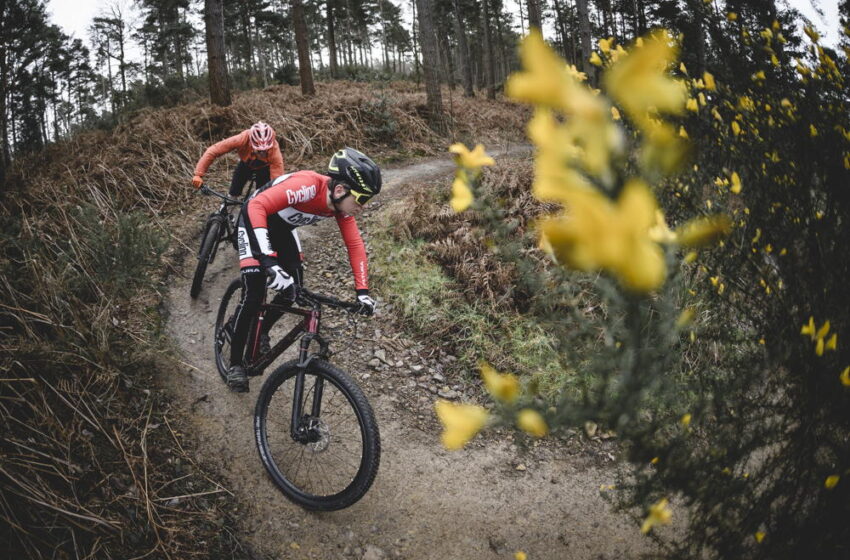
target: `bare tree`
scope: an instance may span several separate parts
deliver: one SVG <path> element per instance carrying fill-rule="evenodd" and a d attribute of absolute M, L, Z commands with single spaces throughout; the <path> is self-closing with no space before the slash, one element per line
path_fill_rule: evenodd
<path fill-rule="evenodd" d="M 232 102 L 226 64 L 223 21 L 223 9 L 222 0 L 205 0 L 204 16 L 206 28 L 206 38 L 209 82 L 211 102 L 216 105 L 223 106 L 229 106 Z"/>
<path fill-rule="evenodd" d="M 415 0 L 418 11 L 419 37 L 422 55 L 422 65 L 426 91 L 427 103 L 431 125 L 438 129 L 443 129 L 445 125 L 437 65 L 439 61 L 439 56 L 436 36 L 434 31 L 433 16 L 433 5 L 431 0 Z"/>
<path fill-rule="evenodd" d="M 483 55 L 484 61 L 484 72 L 488 99 L 495 99 L 495 76 L 491 33 L 489 13 L 489 0 L 481 0 L 482 4 L 482 22 L 484 42 L 484 51 Z"/>
<path fill-rule="evenodd" d="M 453 0 L 454 19 L 454 23 L 458 44 L 458 58 L 460 66 L 464 90 L 465 97 L 474 97 L 471 60 L 466 35 L 466 31 L 462 21 L 459 0 Z"/>
<path fill-rule="evenodd" d="M 307 95 L 315 95 L 309 47 L 309 41 L 303 4 L 301 0 L 292 0 L 292 11 L 293 23 L 295 30 L 295 38 L 298 52 L 299 68 L 299 72 L 302 94 Z"/>

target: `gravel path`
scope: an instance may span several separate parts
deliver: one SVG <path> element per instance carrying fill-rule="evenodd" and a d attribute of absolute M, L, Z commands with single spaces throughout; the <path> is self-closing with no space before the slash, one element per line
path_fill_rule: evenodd
<path fill-rule="evenodd" d="M 252 378 L 252 392 L 232 395 L 219 379 L 212 357 L 212 331 L 219 299 L 237 272 L 236 254 L 227 247 L 208 270 L 205 285 L 197 301 L 187 296 L 195 259 L 187 257 L 181 277 L 175 279 L 169 295 L 168 331 L 182 356 L 183 375 L 162 381 L 188 419 L 201 460 L 218 469 L 227 487 L 238 497 L 243 535 L 261 558 L 349 558 L 375 560 L 386 558 L 509 559 L 517 549 L 525 551 L 530 559 L 564 558 L 577 559 L 628 558 L 646 551 L 647 542 L 627 518 L 611 513 L 600 495 L 600 486 L 613 483 L 613 458 L 609 442 L 582 442 L 578 436 L 560 444 L 518 445 L 509 432 L 478 439 L 461 452 L 447 452 L 439 445 L 439 428 L 432 413 L 436 392 L 460 399 L 477 391 L 466 376 L 451 376 L 453 357 L 418 344 L 381 314 L 358 322 L 356 339 L 346 318 L 328 313 L 322 327 L 336 353 L 331 360 L 360 382 L 375 411 L 381 432 L 383 450 L 380 470 L 371 491 L 358 503 L 344 511 L 311 514 L 288 502 L 267 477 L 257 455 L 252 432 L 253 405 L 262 379 Z M 333 219 L 299 230 L 307 258 L 307 286 L 321 290 L 323 280 L 340 278 L 342 287 L 351 285 L 349 266 Z M 369 213 L 376 213 L 397 195 L 396 187 L 408 181 L 432 180 L 449 174 L 454 168 L 449 158 L 428 161 L 385 172 L 385 191 Z M 367 243 L 370 215 L 360 221 Z M 212 203 L 196 217 L 201 224 Z M 294 348 L 277 362 L 294 357 Z M 186 241 L 192 248 L 198 243 L 194 237 Z"/>

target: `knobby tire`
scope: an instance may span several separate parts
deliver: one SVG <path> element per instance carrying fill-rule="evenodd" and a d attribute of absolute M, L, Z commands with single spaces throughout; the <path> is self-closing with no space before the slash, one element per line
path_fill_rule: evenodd
<path fill-rule="evenodd" d="M 214 220 L 207 229 L 203 239 L 198 257 L 198 262 L 196 266 L 190 291 L 190 295 L 193 299 L 197 297 L 200 292 L 205 272 L 211 256 L 214 252 L 219 241 L 222 224 L 219 220 Z"/>
<path fill-rule="evenodd" d="M 335 460 L 335 453 L 346 451 L 345 437 L 328 430 L 326 450 L 313 453 L 307 445 L 295 443 L 289 435 L 289 420 L 292 410 L 275 410 L 272 401 L 273 397 L 287 398 L 279 392 L 292 390 L 298 370 L 296 360 L 283 364 L 272 373 L 261 388 L 255 408 L 254 421 L 255 437 L 261 460 L 270 477 L 287 498 L 308 510 L 331 511 L 348 507 L 363 497 L 374 481 L 380 461 L 380 437 L 373 411 L 361 389 L 345 372 L 322 360 L 314 359 L 308 365 L 305 377 L 305 410 L 309 411 L 312 397 L 307 395 L 308 389 L 317 377 L 322 377 L 325 386 L 322 401 L 322 420 L 327 414 L 325 408 L 331 406 L 336 394 L 331 392 L 329 385 L 346 399 L 347 405 L 340 400 L 339 405 L 349 407 L 355 418 L 359 428 L 361 458 L 351 481 L 345 487 L 326 493 L 317 493 L 297 481 L 299 471 L 292 473 L 294 461 L 284 461 L 283 455 L 270 447 L 269 418 L 270 411 L 276 418 L 284 418 L 283 422 L 274 422 L 275 438 L 296 450 L 301 449 L 301 459 L 306 453 L 312 461 L 324 459 L 328 463 Z M 323 478 L 330 478 L 328 466 L 320 465 L 318 469 L 306 471 L 308 484 L 314 481 L 308 476 L 311 472 L 316 476 L 318 486 L 326 482 Z M 347 423 L 340 431 L 353 428 Z"/>

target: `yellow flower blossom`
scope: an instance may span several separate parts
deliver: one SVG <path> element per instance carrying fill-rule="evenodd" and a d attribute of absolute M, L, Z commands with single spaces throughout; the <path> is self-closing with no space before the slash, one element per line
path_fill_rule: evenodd
<path fill-rule="evenodd" d="M 731 231 L 732 223 L 731 219 L 727 216 L 722 214 L 712 216 L 693 219 L 679 228 L 676 235 L 679 242 L 682 246 L 697 248 L 706 246 L 712 244 L 721 238 L 727 235 Z"/>
<path fill-rule="evenodd" d="M 694 308 L 690 307 L 683 310 L 680 314 L 676 321 L 676 327 L 680 328 L 684 327 L 688 325 L 692 322 L 694 318 L 696 313 Z"/>
<path fill-rule="evenodd" d="M 514 402 L 518 396 L 520 391 L 520 386 L 518 378 L 512 374 L 500 374 L 487 363 L 482 361 L 479 365 L 482 378 L 489 393 L 495 398 L 503 402 L 510 403 Z"/>
<path fill-rule="evenodd" d="M 469 208 L 473 201 L 473 195 L 469 185 L 469 181 L 465 172 L 459 171 L 456 175 L 452 185 L 452 197 L 450 202 L 451 206 L 455 212 L 461 212 Z"/>
<path fill-rule="evenodd" d="M 712 116 L 717 120 L 721 122 L 723 122 L 722 116 L 719 112 L 716 107 L 713 107 L 711 111 Z"/>
<path fill-rule="evenodd" d="M 655 525 L 666 524 L 670 524 L 672 517 L 672 513 L 668 506 L 668 500 L 664 497 L 650 507 L 648 515 L 642 524 L 641 531 L 644 534 L 648 533 Z"/>
<path fill-rule="evenodd" d="M 680 422 L 684 427 L 688 427 L 690 424 L 692 419 L 692 415 L 690 413 L 686 413 L 681 417 Z"/>
<path fill-rule="evenodd" d="M 739 136 L 741 132 L 741 128 L 737 121 L 732 121 L 731 126 L 732 131 L 735 136 Z"/>
<path fill-rule="evenodd" d="M 691 251 L 687 253 L 683 259 L 684 264 L 690 264 L 696 261 L 698 255 L 696 251 Z"/>
<path fill-rule="evenodd" d="M 631 179 L 625 186 L 617 201 L 613 202 L 598 191 L 587 189 L 572 189 L 564 191 L 562 199 L 568 206 L 568 214 L 543 220 L 540 224 L 542 235 L 549 241 L 557 260 L 579 270 L 588 271 L 603 269 L 615 275 L 626 288 L 641 293 L 647 293 L 657 288 L 664 282 L 666 271 L 663 253 L 658 245 L 649 238 L 648 232 L 655 222 L 657 204 L 647 185 L 638 179 Z"/>
<path fill-rule="evenodd" d="M 707 105 L 707 101 L 705 95 L 701 91 L 698 95 L 698 99 L 700 106 L 704 107 Z"/>
<path fill-rule="evenodd" d="M 487 155 L 482 144 L 477 144 L 475 148 L 471 151 L 462 143 L 454 143 L 448 150 L 455 155 L 455 161 L 458 166 L 469 169 L 479 169 L 483 166 L 491 166 L 495 163 L 492 157 Z"/>
<path fill-rule="evenodd" d="M 808 323 L 804 325 L 801 329 L 800 334 L 805 335 L 809 335 L 813 341 L 815 339 L 815 335 L 816 329 L 815 325 L 814 318 L 810 316 Z"/>
<path fill-rule="evenodd" d="M 640 127 L 644 129 L 650 111 L 678 115 L 682 113 L 687 94 L 684 83 L 669 76 L 668 68 L 677 57 L 678 49 L 674 41 L 666 31 L 656 31 L 649 35 L 640 47 L 630 49 L 627 55 L 617 60 L 606 73 L 604 80 L 608 92 Z"/>
<path fill-rule="evenodd" d="M 847 366 L 842 372 L 839 377 L 841 384 L 846 387 L 850 387 L 850 366 Z"/>
<path fill-rule="evenodd" d="M 451 450 L 460 449 L 481 430 L 488 418 L 488 412 L 481 406 L 456 404 L 443 400 L 435 402 L 435 407 L 437 415 L 444 428 L 441 438 L 445 448 Z"/>
<path fill-rule="evenodd" d="M 731 182 L 732 186 L 730 187 L 730 191 L 735 194 L 739 194 L 742 189 L 742 185 L 740 177 L 737 172 L 733 172 L 731 176 Z"/>
<path fill-rule="evenodd" d="M 659 463 L 660 459 L 659 457 L 654 457 L 649 463 L 654 465 Z"/>
<path fill-rule="evenodd" d="M 762 81 L 766 79 L 766 76 L 763 70 L 760 70 L 752 75 L 752 79 L 756 81 Z"/>
<path fill-rule="evenodd" d="M 837 334 L 833 334 L 831 338 L 826 342 L 825 347 L 826 350 L 836 350 L 837 348 Z"/>
<path fill-rule="evenodd" d="M 600 51 L 605 54 L 608 54 L 614 41 L 613 37 L 610 37 L 606 39 L 599 39 L 598 43 Z"/>
<path fill-rule="evenodd" d="M 683 126 L 680 126 L 679 131 L 679 135 L 681 138 L 688 139 L 689 137 L 686 130 Z"/>
<path fill-rule="evenodd" d="M 663 213 L 659 208 L 655 211 L 656 219 L 654 225 L 648 230 L 648 237 L 657 243 L 672 243 L 676 241 L 676 234 L 670 230 Z"/>
<path fill-rule="evenodd" d="M 521 410 L 517 415 L 517 424 L 520 429 L 533 436 L 538 438 L 542 438 L 548 434 L 548 427 L 544 419 L 537 411 L 527 408 Z"/>
<path fill-rule="evenodd" d="M 762 542 L 765 537 L 766 533 L 759 531 L 754 534 L 754 537 L 759 544 Z"/>
<path fill-rule="evenodd" d="M 699 108 L 699 106 L 697 100 L 693 98 L 688 98 L 686 104 L 686 109 L 693 112 L 698 112 Z"/>
<path fill-rule="evenodd" d="M 791 101 L 786 98 L 784 98 L 780 101 L 780 105 L 785 108 L 790 108 L 793 106 L 791 102 Z"/>
<path fill-rule="evenodd" d="M 706 71 L 703 75 L 703 79 L 705 86 L 705 88 L 712 91 L 716 91 L 716 84 L 714 76 L 710 73 Z"/>
<path fill-rule="evenodd" d="M 527 556 L 525 552 L 521 551 L 517 551 L 514 555 L 514 560 L 527 560 Z"/>
<path fill-rule="evenodd" d="M 683 74 L 687 75 L 688 73 L 687 69 L 684 63 L 685 62 L 680 62 L 679 69 Z"/>
<path fill-rule="evenodd" d="M 838 483 L 840 479 L 840 475 L 831 475 L 826 478 L 824 483 L 824 487 L 829 490 L 833 489 Z"/>
<path fill-rule="evenodd" d="M 818 131 L 816 127 L 812 124 L 810 124 L 809 132 L 811 137 L 815 137 L 818 135 Z"/>
<path fill-rule="evenodd" d="M 613 119 L 616 120 L 621 120 L 621 116 L 618 109 L 612 105 L 611 110 L 611 114 Z"/>
<path fill-rule="evenodd" d="M 726 19 L 729 21 L 736 21 L 738 18 L 738 14 L 734 12 L 730 12 L 726 14 Z"/>
<path fill-rule="evenodd" d="M 775 54 L 771 54 L 771 62 L 773 66 L 777 67 L 780 65 L 780 61 L 778 59 Z"/>
<path fill-rule="evenodd" d="M 596 66 L 602 66 L 603 62 L 598 53 L 594 51 L 591 55 L 589 59 L 590 63 Z"/>

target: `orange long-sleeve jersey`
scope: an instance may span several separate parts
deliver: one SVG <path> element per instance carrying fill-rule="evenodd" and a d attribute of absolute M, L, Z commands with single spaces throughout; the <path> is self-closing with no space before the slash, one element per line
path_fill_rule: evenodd
<path fill-rule="evenodd" d="M 284 159 L 276 141 L 265 157 L 259 157 L 253 151 L 249 140 L 250 129 L 214 144 L 207 149 L 197 163 L 194 174 L 202 178 L 214 160 L 223 155 L 235 150 L 242 161 L 249 164 L 254 163 L 264 164 L 270 166 L 270 179 L 273 180 L 283 175 L 284 171 Z"/>

